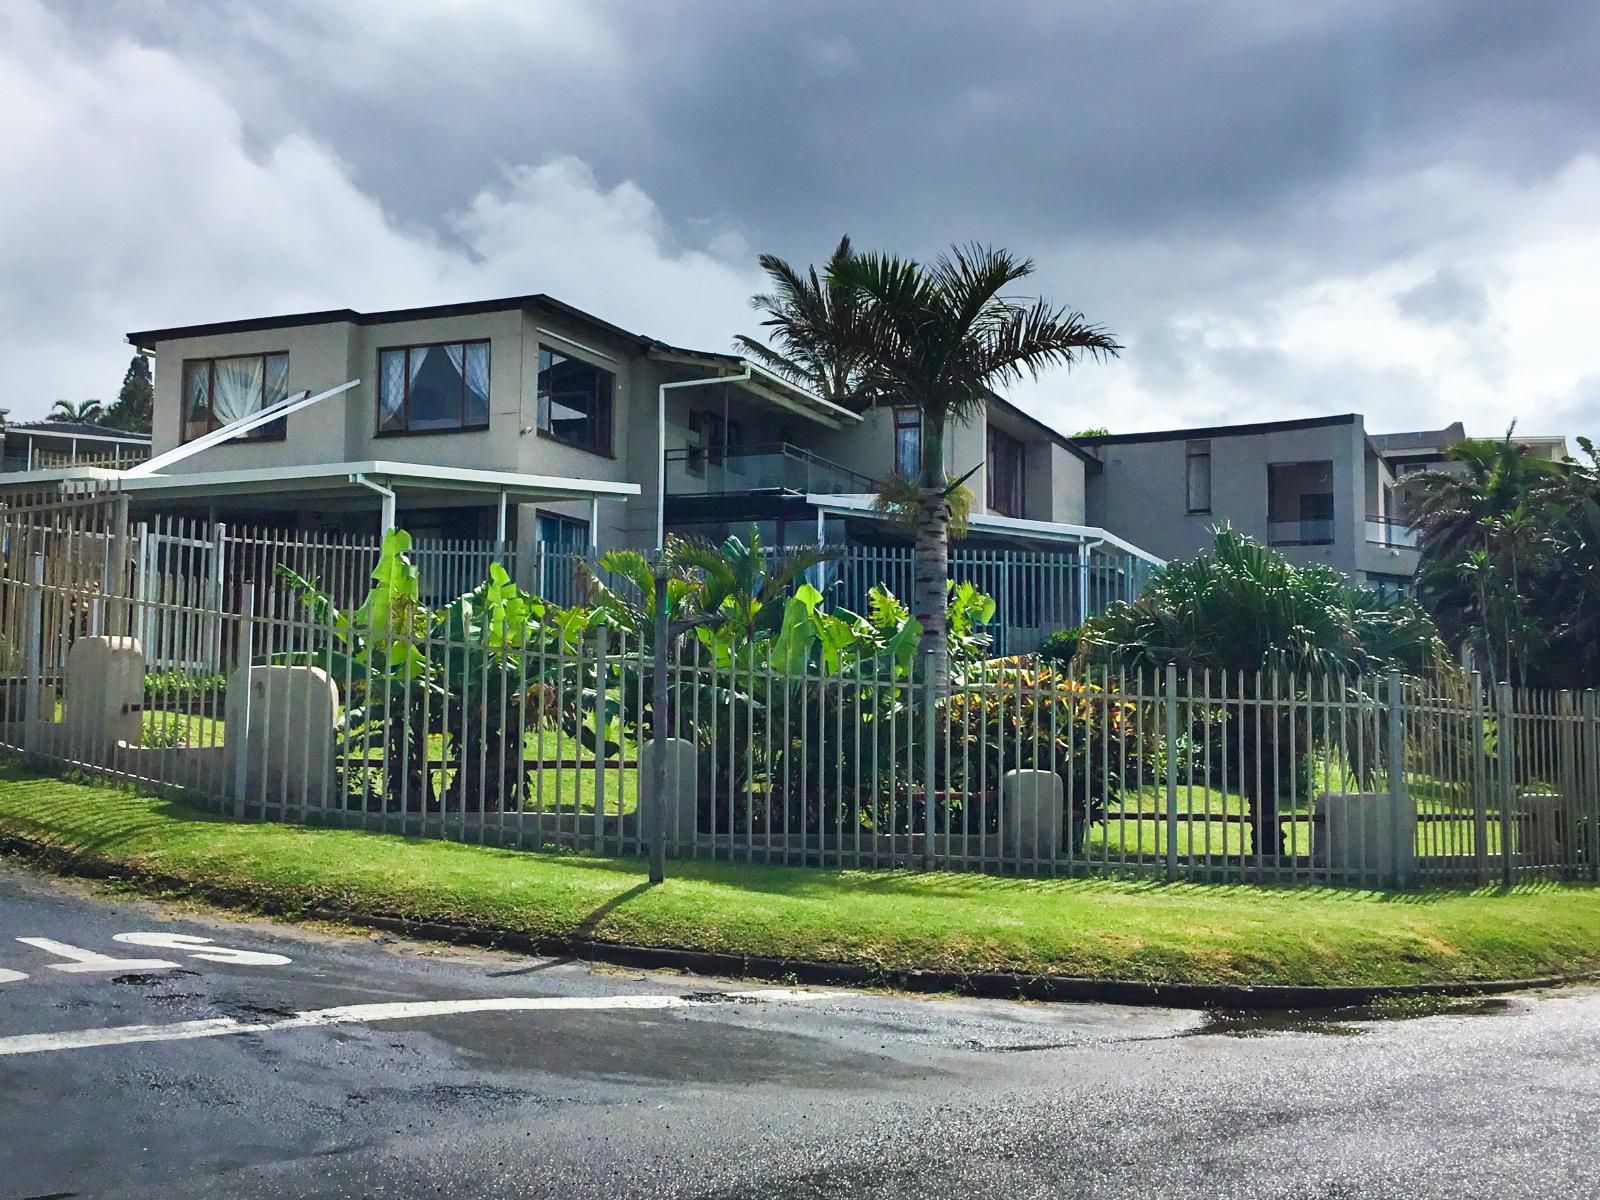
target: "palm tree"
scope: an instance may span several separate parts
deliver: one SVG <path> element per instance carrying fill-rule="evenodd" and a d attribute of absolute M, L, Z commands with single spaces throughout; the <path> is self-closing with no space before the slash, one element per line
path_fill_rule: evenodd
<path fill-rule="evenodd" d="M 858 393 L 863 356 L 853 332 L 859 317 L 859 299 L 855 290 L 839 281 L 836 270 L 852 258 L 850 238 L 843 235 L 822 276 L 813 265 L 803 275 L 782 259 L 767 253 L 757 261 L 772 281 L 773 291 L 752 296 L 752 307 L 768 316 L 761 324 L 772 331 L 769 336 L 773 346 L 741 334 L 735 339 L 737 347 L 767 368 L 793 383 L 835 403 L 849 403 Z"/>
<path fill-rule="evenodd" d="M 1421 472 L 1407 479 L 1416 504 L 1413 523 L 1420 536 L 1419 592 L 1456 638 L 1482 650 L 1491 679 L 1516 679 L 1525 684 L 1529 656 L 1542 634 L 1532 615 L 1530 583 L 1550 552 L 1542 511 L 1556 493 L 1559 478 L 1558 465 L 1533 457 L 1525 446 L 1513 441 L 1514 422 L 1501 441 L 1469 439 L 1448 450 L 1448 456 L 1460 469 Z"/>
<path fill-rule="evenodd" d="M 1098 359 L 1116 355 L 1122 347 L 1100 327 L 1089 324 L 1082 313 L 1054 307 L 1038 298 L 1023 302 L 1002 294 L 1034 271 L 1033 263 L 1000 249 L 972 245 L 954 248 L 928 266 L 897 256 L 873 253 L 836 256 L 827 273 L 830 291 L 850 295 L 848 324 L 837 332 L 838 343 L 859 355 L 849 365 L 859 376 L 854 391 L 859 400 L 917 408 L 922 416 L 912 611 L 922 628 L 921 653 L 929 658 L 936 678 L 945 675 L 947 648 L 946 611 L 951 492 L 961 484 L 948 478 L 945 465 L 946 430 L 981 413 L 996 388 L 1053 365 L 1073 366 L 1086 354 Z"/>
<path fill-rule="evenodd" d="M 103 414 L 103 405 L 101 401 L 94 399 L 85 400 L 77 403 L 58 398 L 54 403 L 48 415 L 48 419 L 74 423 L 96 423 Z"/>

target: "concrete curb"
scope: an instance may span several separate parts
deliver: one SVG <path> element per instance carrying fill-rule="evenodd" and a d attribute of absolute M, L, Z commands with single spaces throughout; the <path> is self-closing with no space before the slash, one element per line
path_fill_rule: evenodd
<path fill-rule="evenodd" d="M 797 960 L 687 948 L 655 947 L 563 936 L 541 936 L 498 928 L 352 910 L 333 904 L 295 905 L 245 889 L 208 884 L 79 855 L 13 835 L 0 835 L 0 850 L 63 875 L 133 884 L 146 894 L 190 896 L 222 907 L 252 910 L 274 916 L 325 920 L 398 934 L 409 938 L 652 970 L 669 969 L 704 975 L 828 986 L 874 987 L 916 993 L 947 993 L 981 998 L 1059 1002 L 1092 1002 L 1199 1009 L 1290 1010 L 1355 1008 L 1394 998 L 1461 998 L 1558 987 L 1600 978 L 1600 971 L 1529 978 L 1370 986 L 1214 985 L 1114 980 L 995 971 L 971 972 L 893 968 L 872 964 Z"/>

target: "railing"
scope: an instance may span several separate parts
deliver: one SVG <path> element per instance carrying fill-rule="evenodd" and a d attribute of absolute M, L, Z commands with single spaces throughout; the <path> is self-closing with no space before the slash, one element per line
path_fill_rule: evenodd
<path fill-rule="evenodd" d="M 1370 544 L 1388 547 L 1414 549 L 1420 545 L 1419 533 L 1406 520 L 1374 515 L 1368 515 L 1366 519 L 1366 541 Z"/>
<path fill-rule="evenodd" d="M 688 448 L 669 450 L 666 455 L 668 496 L 719 495 L 770 492 L 798 495 L 814 494 L 861 494 L 873 492 L 877 485 L 873 479 L 785 442 L 727 451 Z"/>
<path fill-rule="evenodd" d="M 1332 545 L 1335 540 L 1335 525 L 1332 518 L 1320 519 L 1305 519 L 1290 521 L 1270 521 L 1268 528 L 1269 545 L 1277 546 L 1301 546 Z"/>
<path fill-rule="evenodd" d="M 495 649 L 438 624 L 417 630 L 387 661 L 329 653 L 344 643 L 330 617 L 299 607 L 263 612 L 248 588 L 239 607 L 174 602 L 45 581 L 42 552 L 0 579 L 0 611 L 22 616 L 0 695 L 0 749 L 149 788 L 171 789 L 238 819 L 335 824 L 470 842 L 638 855 L 650 844 L 646 808 L 655 805 L 672 856 L 825 867 L 909 866 L 1035 875 L 1089 874 L 1322 885 L 1513 883 L 1526 878 L 1596 878 L 1600 859 L 1600 709 L 1594 694 L 1486 688 L 1474 677 L 1434 680 L 1160 671 L 1065 673 L 1025 660 L 962 662 L 939 678 L 867 654 L 785 670 L 758 644 L 719 657 L 688 635 L 657 657 L 641 637 L 618 630 L 534 631 L 523 645 Z M 137 630 L 154 621 L 176 630 L 184 671 L 149 672 L 140 647 L 85 639 Z M 660 794 L 641 767 L 651 730 L 664 734 L 674 765 Z M 658 671 L 666 673 L 664 711 L 651 702 Z"/>

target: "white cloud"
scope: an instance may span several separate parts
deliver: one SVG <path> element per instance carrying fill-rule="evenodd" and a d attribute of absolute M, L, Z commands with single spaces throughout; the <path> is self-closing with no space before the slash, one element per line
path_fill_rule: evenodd
<path fill-rule="evenodd" d="M 282 136 L 257 149 L 239 112 L 212 83 L 171 54 L 119 39 L 86 49 L 40 6 L 25 4 L 0 16 L 0 92 L 8 97 L 7 125 L 0 141 L 0 176 L 12 181 L 0 194 L 0 348 L 6 399 L 14 419 L 38 415 L 56 398 L 111 397 L 130 353 L 121 336 L 128 329 L 346 305 L 369 310 L 543 290 L 645 333 L 720 349 L 726 346 L 755 282 L 752 267 L 731 265 L 715 253 L 675 245 L 651 199 L 630 182 L 604 188 L 576 158 L 512 169 L 470 199 L 443 233 L 401 225 L 359 187 L 334 152 L 300 133 Z M 707 245 L 742 246 L 735 233 L 707 230 Z"/>
<path fill-rule="evenodd" d="M 1526 432 L 1585 432 L 1600 425 L 1592 384 L 1600 357 L 1594 314 L 1600 310 L 1600 233 L 1592 217 L 1600 208 L 1600 159 L 1582 155 L 1551 179 L 1518 186 L 1488 176 L 1436 169 L 1345 192 L 1305 217 L 1364 244 L 1348 273 L 1330 272 L 1324 262 L 1264 264 L 1258 273 L 1234 276 L 1231 252 L 1177 241 L 1104 249 L 1077 266 L 1080 279 L 1157 259 L 1173 265 L 1166 282 L 1139 275 L 1109 297 L 1139 321 L 1121 361 L 1019 388 L 1023 403 L 1066 429 L 1106 423 L 1121 431 L 1362 411 L 1372 432 L 1438 426 L 1461 418 L 1474 433 L 1497 434 L 1515 416 Z M 1409 311 L 1402 299 L 1441 279 L 1481 283 L 1455 320 Z M 1370 244 L 1384 239 L 1395 244 L 1376 256 Z"/>

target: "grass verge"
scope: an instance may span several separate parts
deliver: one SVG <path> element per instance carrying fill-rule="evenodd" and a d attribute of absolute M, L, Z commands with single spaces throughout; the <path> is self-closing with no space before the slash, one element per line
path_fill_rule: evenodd
<path fill-rule="evenodd" d="M 672 863 L 666 883 L 650 888 L 639 861 L 538 854 L 360 832 L 235 823 L 165 801 L 88 783 L 34 776 L 13 765 L 0 765 L 0 835 L 118 872 L 247 896 L 278 912 L 325 908 L 505 930 L 535 938 L 563 938 L 870 966 L 886 970 L 989 971 L 1157 983 L 1363 987 L 1575 975 L 1600 967 L 1600 887 L 1549 884 L 1469 892 L 1390 893 L 1102 880 L 1018 880 L 970 874 L 801 869 L 698 862 Z"/>

